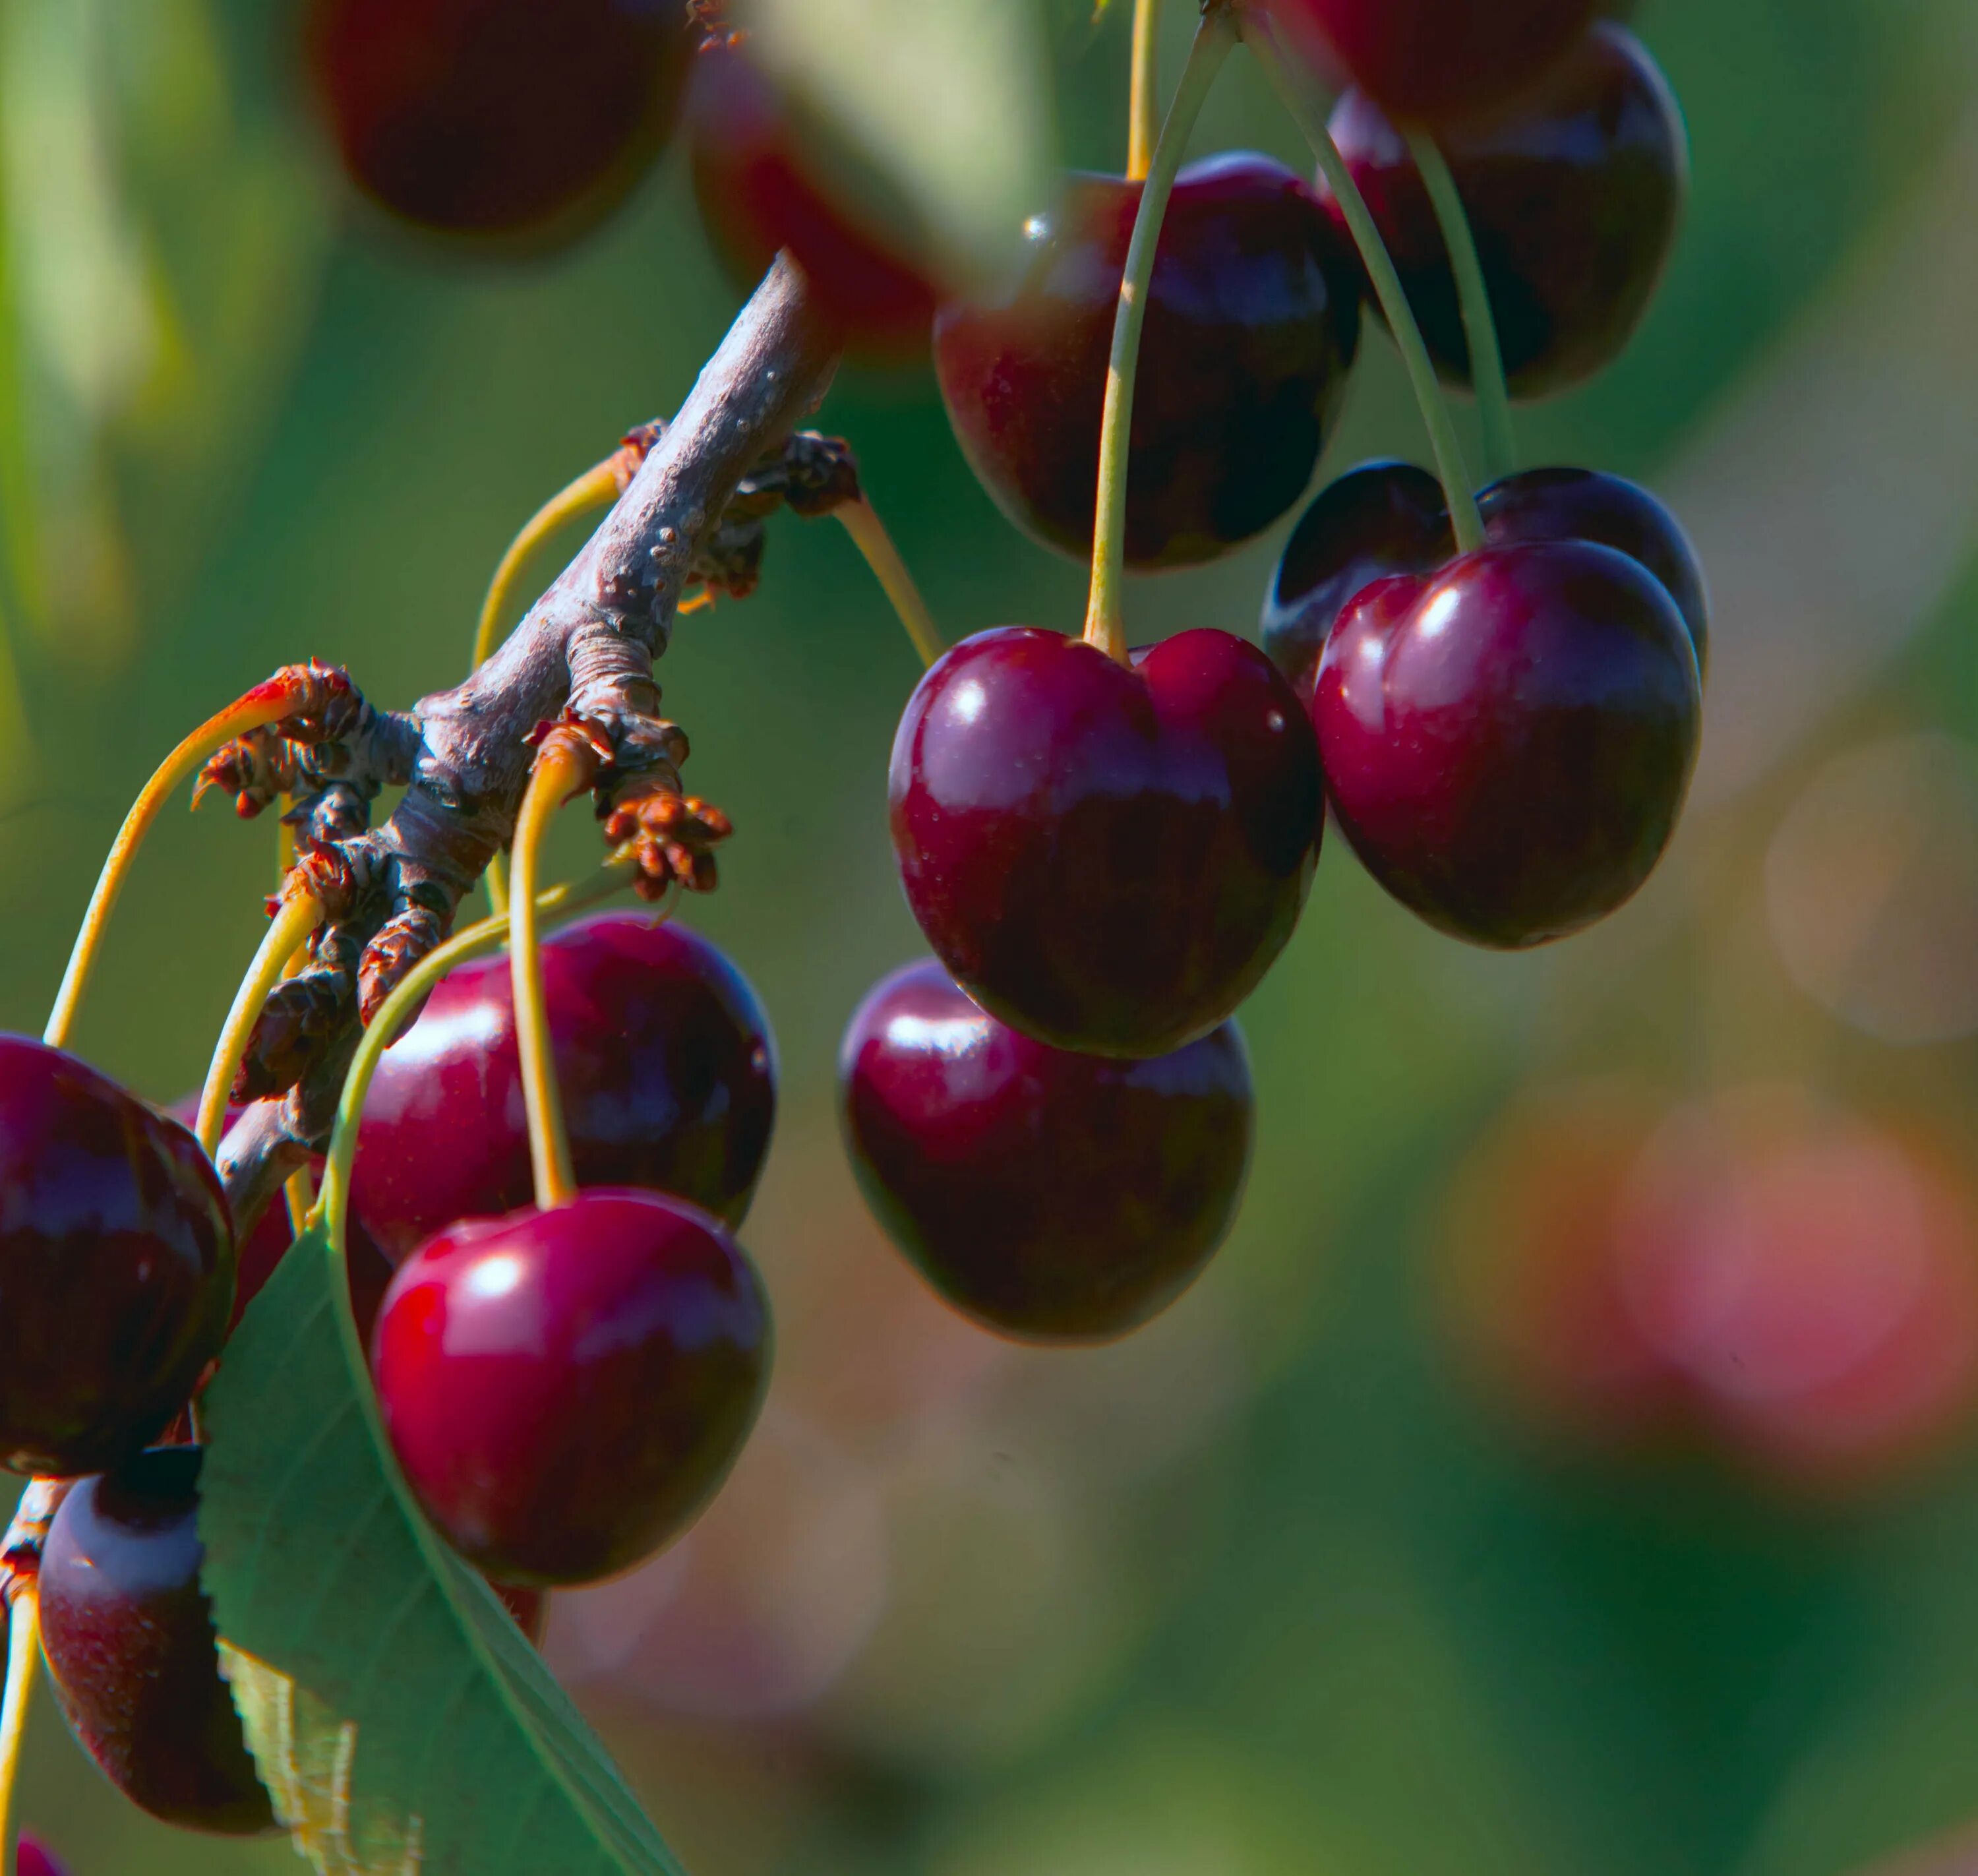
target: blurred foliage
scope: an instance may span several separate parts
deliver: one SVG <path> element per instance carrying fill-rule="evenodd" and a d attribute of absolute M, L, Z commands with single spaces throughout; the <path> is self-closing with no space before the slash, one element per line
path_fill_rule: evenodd
<path fill-rule="evenodd" d="M 1895 1047 L 1794 981 L 1766 882 L 1776 836 L 1830 759 L 1923 730 L 1978 743 L 1978 516 L 1957 524 L 1966 575 L 1893 616 L 1873 582 L 1849 588 L 1871 674 L 1830 706 L 1788 630 L 1765 640 L 1752 686 L 1714 690 L 1705 741 L 1739 748 L 1759 702 L 1791 719 L 1771 766 L 1708 794 L 1642 900 L 1599 931 L 1538 956 L 1472 953 L 1413 925 L 1331 845 L 1298 937 L 1245 1016 L 1261 1097 L 1259 1153 L 1243 1224 L 1199 1289 L 1141 1337 L 1103 1352 L 1037 1355 L 988 1342 L 927 1300 L 867 1222 L 838 1153 L 829 1089 L 837 1032 L 865 987 L 915 947 L 885 838 L 882 776 L 913 660 L 838 531 L 780 524 L 759 596 L 684 621 L 660 674 L 694 744 L 692 780 L 738 824 L 720 894 L 692 912 L 762 991 L 779 1027 L 786 1102 L 765 1193 L 746 1230 L 778 1303 L 782 1362 L 764 1433 L 707 1524 L 649 1573 L 559 1605 L 549 1647 L 696 1876 L 1841 1876 L 1978 1815 L 1978 1467 L 1969 1438 L 1923 1468 L 1824 1500 L 1725 1463 L 1533 1440 L 1450 1346 L 1439 1272 L 1452 1183 L 1511 1100 L 1588 1074 L 1632 1073 L 1682 1100 L 1761 1080 L 1927 1127 L 1972 1173 L 1978 1051 L 1968 1033 Z M 554 264 L 484 269 L 424 250 L 342 202 L 289 70 L 289 0 L 0 0 L 0 1024 L 38 1028 L 104 845 L 149 765 L 189 723 L 288 657 L 339 658 L 381 701 L 404 702 L 458 675 L 485 578 L 514 525 L 632 422 L 676 405 L 739 299 L 708 255 L 676 158 L 614 224 Z M 1916 475 L 1900 428 L 1722 463 L 1725 424 L 1797 408 L 1790 371 L 1808 346 L 1860 376 L 1926 372 L 1924 403 L 1962 413 L 1978 396 L 1964 330 L 1920 360 L 1871 319 L 1835 323 L 1843 285 L 1875 274 L 1890 230 L 1942 187 L 1941 243 L 1969 243 L 1957 156 L 1978 101 L 1978 25 L 1966 0 L 1649 0 L 1636 21 L 1682 97 L 1694 136 L 1695 194 L 1671 277 L 1633 350 L 1603 382 L 1523 417 L 1527 458 L 1596 462 L 1711 498 L 1697 530 L 1778 570 L 1848 561 L 1851 490 L 1883 491 L 1871 548 L 1900 553 Z M 84 1051 L 154 1097 L 190 1086 L 256 937 L 273 836 L 175 815 L 140 868 L 79 1035 Z M 928 375 L 843 373 L 820 421 L 855 442 L 871 489 L 951 636 L 1011 620 L 1076 625 L 1083 574 L 1014 537 L 961 463 Z M 79 1871 L 296 1868 L 283 1846 L 215 1847 L 151 1827 L 112 1802 L 45 1712 L 30 1744 L 25 1808 Z M 1117 162 L 1129 8 L 1054 0 L 1050 89 L 1068 160 Z M 1200 621 L 1250 630 L 1282 531 L 1218 568 L 1137 584 L 1129 601 L 1140 637 Z M 1373 339 L 1328 466 L 1421 447 L 1399 370 Z M 1237 59 L 1198 136 L 1301 160 L 1295 135 Z M 1753 578 L 1721 584 L 1717 637 L 1734 672 Z M 1846 902 L 1891 892 L 1872 866 L 1828 888 Z M 1928 895 L 1887 900 L 1887 920 L 1937 917 Z M 595 836 L 574 816 L 557 851 L 574 868 Z M 1170 6 L 1169 74 L 1188 27 Z"/>

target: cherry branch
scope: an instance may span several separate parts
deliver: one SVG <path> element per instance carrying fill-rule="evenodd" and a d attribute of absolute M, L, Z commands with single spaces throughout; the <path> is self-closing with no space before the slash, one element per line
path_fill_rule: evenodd
<path fill-rule="evenodd" d="M 342 1077 L 366 1021 L 412 969 L 448 937 L 458 902 L 511 838 L 530 773 L 538 726 L 564 717 L 580 721 L 602 752 L 607 787 L 635 794 L 684 756 L 685 737 L 660 718 L 653 661 L 665 651 L 683 590 L 731 541 L 736 497 L 770 496 L 750 481 L 829 387 L 838 356 L 830 328 L 814 315 L 801 272 L 779 258 L 599 528 L 498 650 L 460 686 L 423 698 L 410 713 L 368 716 L 366 765 L 408 786 L 384 825 L 371 829 L 363 783 L 336 789 L 336 812 L 298 827 L 306 864 L 332 899 L 307 968 L 271 998 L 238 1091 L 256 1099 L 228 1133 L 217 1158 L 240 1232 L 247 1230 L 285 1179 L 328 1137 Z M 780 498 L 801 509 L 812 462 L 799 450 Z"/>

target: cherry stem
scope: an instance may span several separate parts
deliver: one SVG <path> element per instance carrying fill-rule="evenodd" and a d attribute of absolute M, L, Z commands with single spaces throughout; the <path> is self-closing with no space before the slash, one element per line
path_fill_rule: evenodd
<path fill-rule="evenodd" d="M 351 1174 L 365 1101 L 373 1075 L 385 1051 L 412 1020 L 428 996 L 452 971 L 470 960 L 498 949 L 511 931 L 508 916 L 485 918 L 458 933 L 418 962 L 380 1006 L 362 1034 L 342 1086 L 319 1192 L 309 1214 L 309 1223 L 322 1226 L 335 1254 L 340 1258 L 345 1245 Z M 637 859 L 628 852 L 615 855 L 588 878 L 548 889 L 535 897 L 534 909 L 539 915 L 577 912 L 632 884 L 639 875 Z"/>
<path fill-rule="evenodd" d="M 210 755 L 233 738 L 280 721 L 293 706 L 293 697 L 286 687 L 261 685 L 197 728 L 175 748 L 145 785 L 119 829 L 93 892 L 44 1033 L 43 1041 L 52 1047 L 66 1047 L 87 984 L 100 952 L 109 919 L 141 845 L 167 800 L 177 788 L 194 776 Z"/>
<path fill-rule="evenodd" d="M 1160 0 L 1136 0 L 1133 24 L 1128 153 L 1125 176 L 1129 181 L 1143 181 L 1149 174 L 1159 121 L 1158 75 Z"/>
<path fill-rule="evenodd" d="M 1331 137 L 1325 108 L 1295 61 L 1285 57 L 1265 9 L 1252 7 L 1243 14 L 1242 35 L 1287 110 L 1304 134 L 1344 214 L 1410 378 L 1434 456 L 1459 552 L 1469 553 L 1484 544 L 1483 527 L 1450 413 L 1400 279 L 1367 205 Z"/>
<path fill-rule="evenodd" d="M 1235 30 L 1226 0 L 1212 0 L 1199 25 L 1182 76 L 1159 134 L 1140 198 L 1123 273 L 1104 395 L 1096 500 L 1093 567 L 1084 639 L 1123 664 L 1130 662 L 1123 615 L 1127 486 L 1132 408 L 1140 345 L 1162 223 L 1189 136 L 1215 78 L 1235 42 Z"/>
<path fill-rule="evenodd" d="M 324 918 L 323 906 L 306 890 L 286 892 L 237 992 L 217 1042 L 200 1097 L 195 1131 L 209 1158 L 217 1155 L 223 1133 L 230 1090 L 252 1040 L 255 1026 L 270 996 L 283 980 L 288 961 Z"/>
<path fill-rule="evenodd" d="M 1488 287 L 1467 214 L 1444 155 L 1431 132 L 1411 127 L 1404 134 L 1425 185 L 1452 265 L 1470 365 L 1470 376 L 1481 428 L 1484 480 L 1490 483 L 1515 470 L 1517 452 L 1510 397 Z"/>
<path fill-rule="evenodd" d="M 597 771 L 597 756 L 579 736 L 553 732 L 541 746 L 518 816 L 511 848 L 513 883 L 510 915 L 511 967 L 522 1087 L 537 1206 L 544 1210 L 566 1202 L 574 1195 L 577 1183 L 562 1113 L 540 961 L 540 932 L 534 901 L 541 848 L 545 831 L 554 815 L 572 796 L 589 786 Z"/>
<path fill-rule="evenodd" d="M 0 1700 L 0 1853 L 10 1871 L 14 1867 L 13 1798 L 19 1760 L 31 1703 L 39 1648 L 39 1620 L 37 1586 L 31 1577 L 17 1579 L 9 1589 L 7 1617 L 8 1648 L 4 1699 Z"/>
<path fill-rule="evenodd" d="M 473 647 L 470 673 L 487 660 L 499 644 L 501 624 L 531 556 L 554 533 L 569 522 L 611 504 L 622 491 L 618 476 L 618 455 L 615 454 L 584 473 L 544 504 L 518 533 L 498 564 L 483 604 Z"/>
<path fill-rule="evenodd" d="M 835 511 L 889 599 L 914 648 L 925 665 L 930 666 L 941 656 L 945 648 L 940 633 L 911 573 L 868 499 L 863 497 L 839 506 Z"/>

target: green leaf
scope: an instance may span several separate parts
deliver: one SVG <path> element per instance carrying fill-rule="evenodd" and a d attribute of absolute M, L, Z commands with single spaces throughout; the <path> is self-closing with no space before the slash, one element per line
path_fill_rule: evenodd
<path fill-rule="evenodd" d="M 750 51 L 819 127 L 832 149 L 874 174 L 890 229 L 931 252 L 937 264 L 963 283 L 992 280 L 1007 270 L 1020 252 L 1024 220 L 1050 203 L 1058 184 L 1047 41 L 1037 0 L 746 0 L 739 15 L 751 33 Z"/>
<path fill-rule="evenodd" d="M 485 1582 L 446 1550 L 416 1509 L 389 1453 L 343 1292 L 344 1274 L 318 1231 L 300 1239 L 246 1312 L 203 1399 L 209 1448 L 201 1478 L 203 1573 L 233 1690 L 258 1768 L 300 1851 L 327 1876 L 679 1876 L 679 1868 L 595 1737 Z"/>

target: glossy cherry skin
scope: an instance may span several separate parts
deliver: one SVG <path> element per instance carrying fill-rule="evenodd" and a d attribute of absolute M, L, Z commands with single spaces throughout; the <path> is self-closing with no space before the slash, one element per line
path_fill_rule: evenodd
<path fill-rule="evenodd" d="M 1030 627 L 981 633 L 951 650 L 921 680 L 895 735 L 889 778 L 892 836 L 908 902 L 934 951 L 968 992 L 1004 1021 L 1057 1047 L 1107 1055 L 1162 1055 L 1215 1028 L 1247 997 L 1290 936 L 1312 878 L 1321 823 L 1321 786 L 1315 741 L 1295 694 L 1260 651 L 1232 635 L 1207 629 L 1183 632 L 1139 654 L 1131 670 L 1081 640 Z"/>
<path fill-rule="evenodd" d="M 895 1242 L 941 1295 L 978 1322 L 1014 1338 L 1040 1342 L 1098 1342 L 1126 1333 L 1163 1310 L 1196 1279 L 1227 1233 L 1240 1199 L 1252 1142 L 1253 1105 L 1246 1050 L 1232 1022 L 1163 1057 L 1114 1060 L 1058 1050 L 1008 1027 L 975 1004 L 931 959 L 897 971 L 870 993 L 847 1029 L 838 1064 L 841 1116 L 850 1158 L 870 1206 Z"/>
<path fill-rule="evenodd" d="M 1534 84 L 1567 52 L 1599 10 L 1598 0 L 1263 0 L 1295 49 L 1301 51 L 1337 86 L 1352 83 L 1399 116 L 1438 123 L 1501 104 Z"/>
<path fill-rule="evenodd" d="M 618 204 L 648 168 L 676 124 L 681 91 L 698 38 L 681 0 L 309 0 L 303 27 L 312 84 L 350 179 L 371 200 L 400 220 L 442 234 L 511 244 L 549 245 L 584 232 Z"/>
<path fill-rule="evenodd" d="M 496 1581 L 538 1586 L 594 1581 L 631 1567 L 684 1530 L 718 1487 L 752 1424 L 766 1381 L 771 1338 L 767 1302 L 754 1268 L 715 1219 L 680 1202 L 636 1189 L 583 1191 L 566 1205 L 459 1226 L 432 1239 L 399 1270 L 371 1338 L 372 1365 L 385 1424 L 405 1474 L 433 1522 L 463 1555 Z"/>
<path fill-rule="evenodd" d="M 41 1841 L 30 1834 L 23 1832 L 18 1838 L 15 1864 L 15 1876 L 69 1876 L 68 1868 Z"/>
<path fill-rule="evenodd" d="M 1271 524 L 1307 488 L 1343 395 L 1359 337 L 1358 295 L 1348 247 L 1330 227 L 1313 190 L 1281 164 L 1256 154 L 1227 152 L 1182 170 L 1163 223 L 1142 338 L 1129 456 L 1126 560 L 1143 569 L 1214 559 Z M 1122 273 L 1142 188 L 1138 182 L 1089 174 L 1073 178 L 1061 203 L 1027 225 L 1028 259 L 1010 291 L 994 303 L 948 304 L 934 326 L 936 372 L 955 434 L 977 475 L 1012 520 L 1038 539 L 1083 560 L 1090 558 L 1103 393 Z"/>
<path fill-rule="evenodd" d="M 1510 391 L 1520 399 L 1543 396 L 1578 384 L 1612 362 L 1626 346 L 1652 299 L 1672 249 L 1688 188 L 1686 131 L 1673 93 L 1649 52 L 1624 26 L 1597 25 L 1537 88 L 1503 111 L 1444 131 L 1440 139 L 1477 246 Z M 1467 385 L 1471 366 L 1453 271 L 1427 192 L 1402 134 L 1365 94 L 1352 91 L 1340 101 L 1331 119 L 1333 136 L 1380 229 L 1432 356 L 1443 375 Z M 1321 181 L 1320 192 L 1343 234 L 1345 217 Z"/>
<path fill-rule="evenodd" d="M 64 1476 L 104 1469 L 137 1452 L 180 1411 L 223 1338 L 235 1288 L 236 1262 L 226 1201 L 211 1164 L 190 1133 L 74 1057 L 24 1037 L 0 1035 L 0 1462 L 18 1471 Z"/>
<path fill-rule="evenodd" d="M 1367 868 L 1388 891 L 1437 928 L 1485 945 L 1520 948 L 1570 934 L 1615 910 L 1646 879 L 1671 835 L 1695 764 L 1702 704 L 1694 654 L 1674 601 L 1639 564 L 1611 548 L 1570 541 L 1488 547 L 1454 561 L 1432 578 L 1398 575 L 1364 589 L 1338 620 L 1320 663 L 1312 706 L 1331 801 L 1342 829 Z"/>
<path fill-rule="evenodd" d="M 636 913 L 610 913 L 577 921 L 547 938 L 541 955 L 564 1111 L 580 1185 L 648 1186 L 686 1199 L 736 1226 L 747 1210 L 766 1158 L 775 1110 L 776 1057 L 766 1013 L 747 981 L 714 945 L 683 926 Z M 509 968 L 506 958 L 491 958 L 457 970 L 435 991 L 412 1030 L 384 1056 L 366 1100 L 352 1180 L 352 1214 L 395 1263 L 435 1232 L 462 1218 L 499 1216 L 528 1203 L 533 1191 Z"/>
<path fill-rule="evenodd" d="M 788 252 L 807 276 L 814 304 L 838 326 L 850 349 L 883 361 L 923 357 L 941 290 L 928 263 L 871 217 L 832 193 L 792 131 L 786 107 L 775 86 L 740 52 L 719 48 L 698 59 L 687 112 L 693 186 L 703 220 L 719 259 L 739 290 L 752 290 L 779 249 Z"/>
<path fill-rule="evenodd" d="M 1311 505 L 1287 544 L 1266 598 L 1262 618 L 1264 647 L 1302 696 L 1309 696 L 1327 636 L 1345 604 L 1375 579 L 1398 573 L 1431 573 L 1454 556 L 1455 544 L 1439 483 L 1427 471 L 1406 462 L 1379 461 L 1361 465 L 1330 484 Z M 1658 579 L 1674 600 L 1691 637 L 1701 673 L 1708 674 L 1708 605 L 1705 577 L 1686 535 L 1672 513 L 1649 491 L 1619 476 L 1570 467 L 1523 471 L 1493 483 L 1477 498 L 1489 544 L 1582 539 L 1614 548 L 1633 558 Z"/>
<path fill-rule="evenodd" d="M 110 1474 L 82 1479 L 61 1504 L 48 1533 L 39 1582 L 42 1635 L 48 1666 L 72 1729 L 112 1782 L 141 1808 L 170 1822 L 210 1831 L 253 1835 L 275 1824 L 219 1668 L 215 1632 L 197 1573 L 203 1553 L 197 1527 L 197 1487 L 203 1453 L 196 1446 L 151 1448 Z"/>

